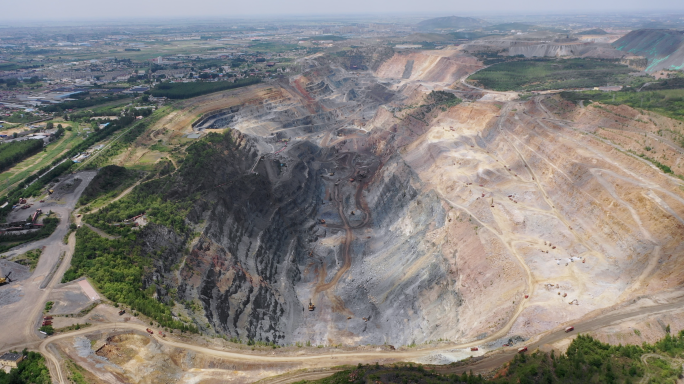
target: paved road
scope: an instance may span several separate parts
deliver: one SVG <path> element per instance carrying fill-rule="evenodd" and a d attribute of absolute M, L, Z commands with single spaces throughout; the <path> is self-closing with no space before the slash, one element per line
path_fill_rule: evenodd
<path fill-rule="evenodd" d="M 22 296 L 20 300 L 0 307 L 0 323 L 2 327 L 0 334 L 0 351 L 4 351 L 10 346 L 41 339 L 37 330 L 45 303 L 54 285 L 60 282 L 63 273 L 69 265 L 74 246 L 73 240 L 69 245 L 63 244 L 63 238 L 67 234 L 69 225 L 69 216 L 82 192 L 95 175 L 96 171 L 89 171 L 76 174 L 63 179 L 61 183 L 66 183 L 75 176 L 80 177 L 82 181 L 73 192 L 58 197 L 58 201 L 51 197 L 44 203 L 36 203 L 30 211 L 40 208 L 47 213 L 50 209 L 57 214 L 60 219 L 60 223 L 52 235 L 45 239 L 23 245 L 6 252 L 5 255 L 17 255 L 38 248 L 46 247 L 39 260 L 37 267 L 29 278 L 0 287 L 0 295 L 2 290 L 16 290 Z M 53 269 L 64 252 L 65 256 L 60 267 L 54 275 L 49 285 L 44 289 L 40 289 L 41 284 Z M 14 215 L 29 214 L 26 212 L 19 212 Z"/>

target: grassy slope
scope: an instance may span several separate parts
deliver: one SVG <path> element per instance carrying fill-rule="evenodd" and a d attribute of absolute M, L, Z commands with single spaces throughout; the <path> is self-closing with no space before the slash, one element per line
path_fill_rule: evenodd
<path fill-rule="evenodd" d="M 70 123 L 74 127 L 74 131 L 66 131 L 63 137 L 59 139 L 56 143 L 51 143 L 47 148 L 47 152 L 41 152 L 23 161 L 6 171 L 0 174 L 0 195 L 4 193 L 16 184 L 23 180 L 34 172 L 48 165 L 56 158 L 66 151 L 70 149 L 76 144 L 82 141 L 82 137 L 76 135 L 76 131 L 77 123 Z"/>

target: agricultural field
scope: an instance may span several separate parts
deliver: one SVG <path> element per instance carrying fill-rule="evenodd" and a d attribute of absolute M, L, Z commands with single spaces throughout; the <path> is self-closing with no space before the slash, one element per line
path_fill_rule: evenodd
<path fill-rule="evenodd" d="M 72 131 L 67 130 L 61 139 L 46 146 L 46 151 L 40 152 L 20 162 L 4 172 L 0 176 L 0 194 L 3 194 L 12 187 L 33 173 L 48 166 L 57 158 L 71 149 L 78 144 L 83 141 L 83 136 L 74 128 L 79 126 L 77 123 L 71 123 Z"/>
<path fill-rule="evenodd" d="M 40 151 L 43 147 L 43 140 L 25 140 L 22 141 L 0 144 L 0 172 L 8 168 L 26 158 L 31 156 Z"/>
<path fill-rule="evenodd" d="M 176 83 L 163 83 L 151 90 L 151 94 L 156 97 L 166 97 L 170 99 L 185 99 L 225 90 L 233 89 L 255 84 L 261 81 L 257 78 L 248 78 L 230 82 L 225 81 L 213 82 Z"/>
<path fill-rule="evenodd" d="M 624 65 L 618 64 L 612 61 L 577 58 L 573 59 L 539 59 L 510 61 L 493 65 L 479 71 L 468 78 L 471 83 L 476 83 L 485 88 L 500 91 L 533 91 L 570 88 L 581 88 L 628 83 L 632 80 L 629 75 L 633 70 Z"/>

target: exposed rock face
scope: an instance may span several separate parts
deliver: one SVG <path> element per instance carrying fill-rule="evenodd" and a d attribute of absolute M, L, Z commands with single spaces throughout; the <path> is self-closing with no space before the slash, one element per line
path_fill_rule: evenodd
<path fill-rule="evenodd" d="M 604 109 L 515 101 L 504 104 L 485 100 L 451 106 L 430 104 L 430 88 L 412 81 L 421 65 L 419 56 L 398 55 L 378 66 L 377 72 L 349 72 L 332 60 L 311 64 L 314 69 L 278 85 L 282 101 L 255 101 L 231 111 L 232 139 L 210 140 L 201 163 L 184 163 L 168 196 L 194 196 L 195 204 L 187 219 L 200 234 L 186 239 L 151 226 L 144 246 L 148 253 L 160 251 L 150 283 L 158 281 L 158 295 L 177 290 L 176 300 L 196 309 L 190 313 L 203 331 L 284 344 L 308 340 L 315 344 L 405 344 L 433 340 L 520 339 L 554 327 L 639 295 L 677 287 L 682 278 L 673 256 L 681 253 L 684 206 L 680 183 L 593 136 L 599 126 L 620 129 L 625 125 L 654 134 L 656 126 L 646 129 L 636 111 L 621 110 L 612 115 Z M 678 165 L 682 154 L 661 143 L 669 165 Z M 204 118 L 221 129 L 223 115 Z M 629 133 L 621 131 L 610 135 L 613 144 Z M 677 125 L 659 121 L 657 125 L 679 130 Z M 567 305 L 576 298 L 581 305 Z"/>

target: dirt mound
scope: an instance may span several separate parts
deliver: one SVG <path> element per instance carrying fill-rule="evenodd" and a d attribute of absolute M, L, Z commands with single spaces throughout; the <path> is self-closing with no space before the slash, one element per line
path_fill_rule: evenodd
<path fill-rule="evenodd" d="M 633 31 L 619 39 L 612 44 L 618 50 L 636 55 L 645 56 L 650 60 L 646 72 L 653 72 L 664 69 L 679 70 L 684 67 L 684 31 L 660 29 L 643 29 Z"/>
<path fill-rule="evenodd" d="M 456 50 L 452 51 L 425 51 L 417 52 L 397 53 L 390 59 L 384 62 L 376 72 L 376 75 L 381 78 L 385 78 L 428 81 L 433 82 L 438 82 L 450 84 L 455 82 L 462 77 L 482 67 L 478 60 L 474 57 Z"/>

